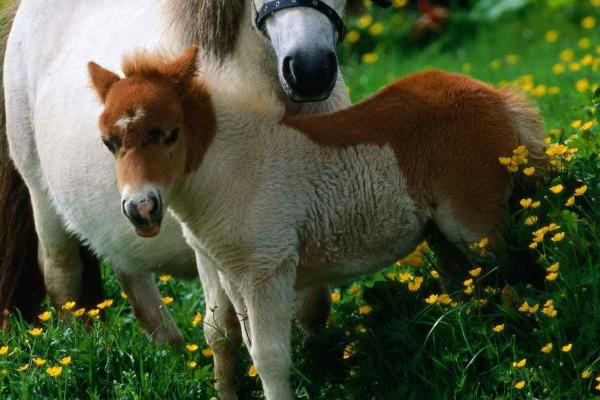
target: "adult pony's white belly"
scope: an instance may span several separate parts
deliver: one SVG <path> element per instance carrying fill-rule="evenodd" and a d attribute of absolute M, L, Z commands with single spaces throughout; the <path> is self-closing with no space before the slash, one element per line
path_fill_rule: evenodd
<path fill-rule="evenodd" d="M 97 121 L 101 106 L 90 86 L 86 63 L 92 60 L 112 70 L 120 70 L 122 56 L 136 49 L 156 49 L 167 36 L 166 18 L 161 18 L 162 7 L 159 0 L 57 0 L 51 1 L 25 0 L 21 6 L 12 32 L 21 49 L 21 60 L 13 58 L 7 71 L 26 68 L 26 88 L 31 106 L 36 148 L 40 163 L 32 163 L 31 168 L 37 168 L 50 193 L 52 201 L 70 229 L 92 245 L 100 255 L 128 265 L 128 270 L 158 269 L 184 272 L 195 267 L 193 253 L 186 244 L 179 225 L 170 215 L 166 215 L 161 234 L 155 239 L 142 239 L 136 236 L 132 227 L 121 213 L 113 156 L 102 145 Z"/>

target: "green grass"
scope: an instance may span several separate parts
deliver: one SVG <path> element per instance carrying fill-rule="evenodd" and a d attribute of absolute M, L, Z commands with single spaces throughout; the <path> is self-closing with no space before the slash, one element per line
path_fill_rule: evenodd
<path fill-rule="evenodd" d="M 428 304 L 424 301 L 431 293 L 440 294 L 439 280 L 435 278 L 435 256 L 425 248 L 382 273 L 336 290 L 340 294 L 327 329 L 317 337 L 306 338 L 295 328 L 293 384 L 300 399 L 579 399 L 596 398 L 595 378 L 600 372 L 600 212 L 596 204 L 600 189 L 598 154 L 598 124 L 586 131 L 571 127 L 573 120 L 592 121 L 591 91 L 577 91 L 577 80 L 598 81 L 598 64 L 557 75 L 552 70 L 564 49 L 573 49 L 576 61 L 588 54 L 600 60 L 600 30 L 580 28 L 581 15 L 535 7 L 505 17 L 493 25 L 480 25 L 477 34 L 449 47 L 440 41 L 419 49 L 383 42 L 377 50 L 380 60 L 373 64 L 359 64 L 348 50 L 344 73 L 354 101 L 359 100 L 390 81 L 414 71 L 430 68 L 469 72 L 476 77 L 495 84 L 517 81 L 541 95 L 541 85 L 560 88 L 560 93 L 532 97 L 542 110 L 553 141 L 569 139 L 568 146 L 580 149 L 563 171 L 550 171 L 528 195 L 542 203 L 539 209 L 520 210 L 517 203 L 507 215 L 510 228 L 507 243 L 515 256 L 510 259 L 482 259 L 483 270 L 471 295 L 451 292 L 455 305 Z M 197 343 L 201 348 L 194 353 L 151 345 L 139 327 L 110 270 L 104 269 L 108 295 L 115 303 L 104 312 L 105 320 L 92 320 L 88 328 L 77 318 L 66 324 L 53 319 L 35 324 L 45 329 L 37 338 L 27 332 L 35 325 L 26 325 L 15 315 L 11 332 L 0 332 L 0 346 L 9 345 L 8 353 L 0 356 L 0 398 L 7 399 L 131 399 L 209 399 L 213 397 L 211 359 L 200 351 L 206 348 L 200 327 L 192 326 L 193 315 L 204 310 L 199 284 L 180 281 L 159 282 L 162 294 L 176 299 L 168 307 L 184 332 L 188 343 Z M 243 399 L 261 399 L 259 379 L 247 375 L 251 364 L 244 348 L 240 348 L 239 377 Z M 566 237 L 560 242 L 551 242 L 549 233 L 537 250 L 529 250 L 533 230 L 556 222 Z M 58 378 L 49 377 L 45 370 L 67 355 L 73 358 Z M 574 207 L 563 206 L 574 190 L 586 184 L 588 193 L 577 197 Z M 547 266 L 559 261 L 558 279 L 551 282 L 544 279 Z M 559 315 L 551 318 L 542 312 L 543 304 L 551 298 Z M 408 282 L 418 276 L 425 277 L 418 290 L 409 291 Z M 540 307 L 535 313 L 518 311 L 524 301 Z M 556 30 L 560 37 L 552 44 L 543 39 L 548 30 Z M 524 225 L 524 219 L 535 214 L 539 219 L 534 227 Z M 584 37 L 591 38 L 591 47 L 582 50 L 577 43 Z M 547 189 L 559 183 L 565 188 L 556 196 Z M 510 278 L 527 268 L 526 282 Z M 45 359 L 47 364 L 37 368 L 32 361 L 35 356 Z M 513 361 L 527 359 L 525 368 L 512 368 Z M 548 355 L 539 350 L 550 341 L 554 347 Z M 491 328 L 504 323 L 504 330 L 497 334 Z M 585 380 L 580 374 L 588 368 L 593 374 Z M 572 342 L 571 352 L 561 352 L 561 347 Z M 524 380 L 525 387 L 519 390 L 513 385 Z M 197 368 L 190 369 L 187 362 L 197 361 Z M 16 369 L 28 364 L 26 371 Z"/>

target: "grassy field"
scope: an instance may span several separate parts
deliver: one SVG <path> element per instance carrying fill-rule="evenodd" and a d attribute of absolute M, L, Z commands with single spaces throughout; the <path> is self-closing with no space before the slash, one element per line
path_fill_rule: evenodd
<path fill-rule="evenodd" d="M 512 258 L 474 255 L 473 267 L 459 278 L 461 288 L 454 293 L 441 293 L 434 255 L 424 243 L 412 255 L 372 277 L 335 289 L 333 313 L 326 330 L 317 337 L 304 337 L 299 329 L 295 329 L 293 383 L 300 399 L 577 399 L 600 398 L 600 303 L 600 210 L 597 204 L 600 188 L 598 108 L 593 107 L 593 88 L 600 80 L 600 19 L 533 6 L 491 24 L 479 26 L 477 33 L 450 47 L 436 42 L 418 51 L 386 45 L 376 49 L 370 64 L 356 61 L 348 55 L 343 71 L 353 100 L 359 100 L 390 81 L 412 72 L 434 67 L 464 72 L 497 85 L 515 84 L 524 88 L 542 111 L 548 128 L 550 168 L 544 175 L 519 164 L 514 176 L 528 174 L 534 188 L 515 200 L 507 214 L 509 229 L 505 241 Z M 35 324 L 26 324 L 14 315 L 12 332 L 0 332 L 0 399 L 209 399 L 213 396 L 211 354 L 203 339 L 200 319 L 204 309 L 199 283 L 156 277 L 166 304 L 184 332 L 188 343 L 198 345 L 178 350 L 151 345 L 137 323 L 109 268 L 104 269 L 108 302 L 100 305 L 104 320 L 85 314 L 66 324 L 58 321 L 52 308 Z M 242 399 L 261 399 L 260 384 L 244 348 L 240 349 L 239 373 Z M 474 252 L 485 253 L 485 241 Z M 84 319 L 92 324 L 86 329 Z"/>

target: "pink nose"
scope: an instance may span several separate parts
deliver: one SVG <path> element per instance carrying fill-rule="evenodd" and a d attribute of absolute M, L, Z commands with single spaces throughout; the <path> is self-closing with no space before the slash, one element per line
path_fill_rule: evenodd
<path fill-rule="evenodd" d="M 137 206 L 137 209 L 139 216 L 147 220 L 150 220 L 151 218 L 152 211 L 154 210 L 154 203 L 150 201 L 144 201 Z"/>

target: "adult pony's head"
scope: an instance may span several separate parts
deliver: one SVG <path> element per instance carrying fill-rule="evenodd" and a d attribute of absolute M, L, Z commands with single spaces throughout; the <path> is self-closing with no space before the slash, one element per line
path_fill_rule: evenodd
<path fill-rule="evenodd" d="M 117 179 L 121 197 L 122 211 L 134 226 L 139 236 L 152 237 L 158 234 L 170 188 L 183 176 L 184 172 L 199 163 L 204 144 L 197 135 L 189 135 L 188 126 L 193 126 L 197 129 L 205 128 L 211 130 L 214 125 L 214 117 L 211 111 L 205 118 L 201 110 L 212 110 L 209 99 L 199 84 L 192 85 L 197 73 L 196 59 L 198 48 L 193 46 L 177 59 L 171 60 L 164 56 L 139 53 L 123 62 L 124 79 L 92 62 L 88 66 L 92 84 L 104 106 L 99 122 L 103 143 L 116 158 Z M 189 92 L 192 86 L 199 89 L 195 92 Z M 189 148 L 197 149 L 188 155 Z"/>
<path fill-rule="evenodd" d="M 336 45 L 343 37 L 342 29 L 336 25 L 336 17 L 340 22 L 347 10 L 354 9 L 363 4 L 363 0 L 311 0 L 309 6 L 295 6 L 279 10 L 268 15 L 258 27 L 270 40 L 277 58 L 278 72 L 281 83 L 286 93 L 292 100 L 300 102 L 313 101 L 320 101 L 328 98 L 336 83 L 338 71 L 338 62 L 336 52 Z M 253 0 L 255 6 L 258 13 L 266 7 L 272 9 L 278 7 L 283 0 L 276 1 L 268 0 Z M 294 5 L 296 1 L 290 0 L 286 2 Z"/>
<path fill-rule="evenodd" d="M 288 97 L 298 102 L 319 101 L 328 98 L 336 82 L 338 71 L 338 64 L 335 49 L 340 35 L 331 19 L 323 13 L 310 6 L 298 6 L 280 10 L 269 15 L 255 32 L 264 38 L 255 43 L 264 42 L 265 46 L 250 49 L 254 57 L 257 52 L 262 52 L 267 59 L 275 56 L 279 80 Z M 264 0 L 170 0 L 165 4 L 172 20 L 170 25 L 177 31 L 185 45 L 200 44 L 205 52 L 218 60 L 223 61 L 236 53 L 237 46 L 241 45 L 240 35 L 250 34 L 248 30 L 240 29 L 249 21 L 244 19 L 248 12 L 254 14 L 248 19 L 253 19 L 270 2 L 270 6 L 281 5 L 285 2 L 297 4 L 301 1 L 284 0 L 280 1 Z M 323 4 L 342 18 L 348 13 L 359 13 L 364 7 L 364 0 L 312 0 L 311 4 Z M 246 40 L 242 45 L 249 45 Z"/>

